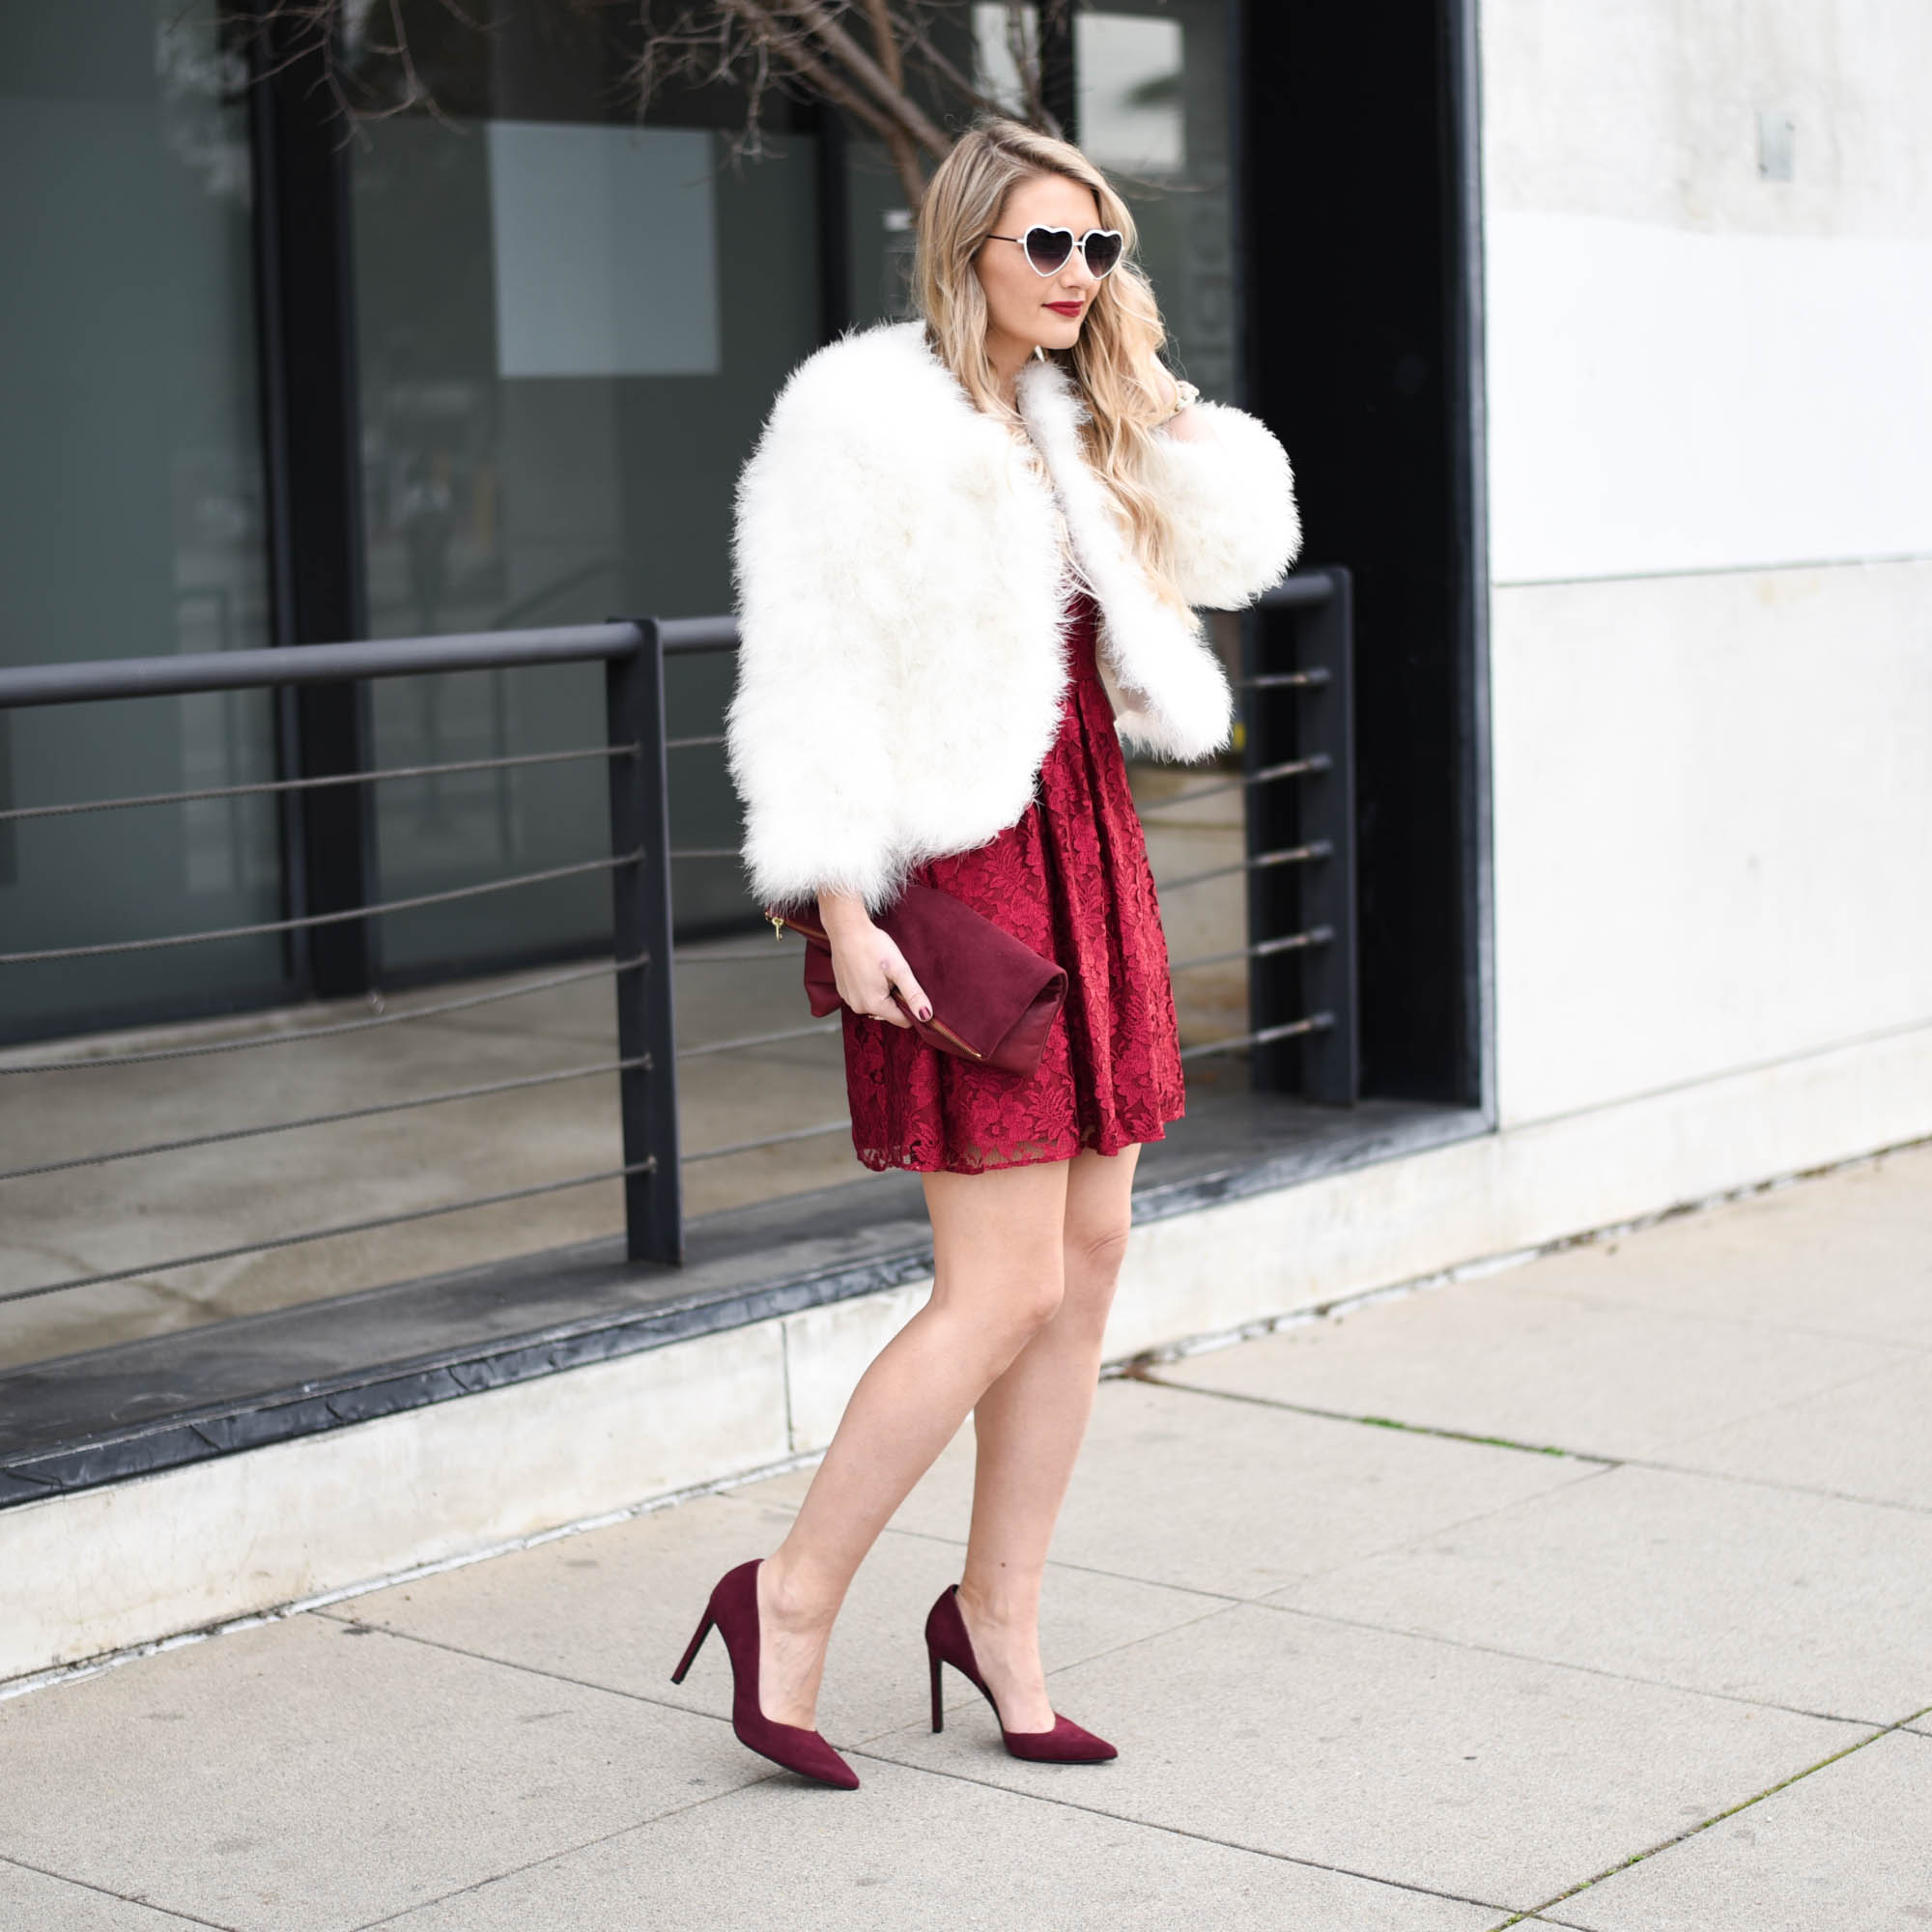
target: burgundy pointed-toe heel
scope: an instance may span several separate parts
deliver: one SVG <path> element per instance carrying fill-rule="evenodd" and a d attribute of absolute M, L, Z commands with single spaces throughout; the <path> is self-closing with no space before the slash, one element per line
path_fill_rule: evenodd
<path fill-rule="evenodd" d="M 934 1733 L 943 1730 L 941 1665 L 949 1662 L 980 1690 L 1000 1721 L 997 1703 L 979 1671 L 970 1637 L 956 1601 L 956 1583 L 943 1592 L 928 1613 L 924 1634 L 928 1655 L 931 1693 L 931 1723 Z M 1051 1763 L 1094 1763 L 1116 1758 L 1116 1747 L 1057 1713 L 1053 1728 L 1043 1732 L 1010 1732 L 999 1721 L 1008 1753 L 1021 1759 Z"/>
<path fill-rule="evenodd" d="M 758 1558 L 731 1569 L 713 1588 L 705 1613 L 670 1681 L 680 1684 L 714 1625 L 722 1633 L 733 1674 L 732 1728 L 740 1743 L 789 1771 L 838 1788 L 856 1789 L 861 1781 L 843 1758 L 814 1730 L 778 1722 L 763 1716 L 759 1695 L 759 1622 L 756 1592 Z"/>

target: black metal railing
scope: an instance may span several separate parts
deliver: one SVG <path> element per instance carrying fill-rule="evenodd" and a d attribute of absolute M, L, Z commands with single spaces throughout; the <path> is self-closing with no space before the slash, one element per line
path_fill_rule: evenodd
<path fill-rule="evenodd" d="M 681 1149 L 677 1112 L 677 1062 L 837 1032 L 837 1017 L 676 1047 L 670 876 L 678 860 L 738 858 L 737 848 L 671 845 L 668 753 L 723 746 L 723 733 L 671 737 L 666 733 L 667 659 L 736 649 L 736 622 L 719 616 L 0 668 L 0 709 L 583 662 L 605 665 L 608 731 L 604 745 L 0 810 L 0 831 L 32 819 L 263 794 L 280 796 L 404 779 L 603 759 L 609 768 L 609 850 L 582 861 L 435 892 L 245 925 L 0 953 L 0 968 L 171 949 L 365 920 L 605 870 L 612 885 L 612 959 L 525 982 L 297 1031 L 180 1046 L 0 1066 L 0 1075 L 85 1073 L 164 1060 L 284 1048 L 432 1018 L 606 977 L 613 983 L 617 1022 L 616 1057 L 358 1107 L 286 1118 L 0 1170 L 0 1183 L 611 1074 L 618 1076 L 621 1166 L 0 1293 L 0 1302 L 16 1301 L 434 1218 L 611 1180 L 623 1181 L 627 1253 L 634 1262 L 680 1263 L 684 1252 L 681 1173 L 687 1165 L 844 1131 L 850 1120 L 821 1122 L 687 1151 Z M 1349 738 L 1350 582 L 1346 572 L 1331 569 L 1290 578 L 1246 618 L 1241 691 L 1243 770 L 1163 800 L 1164 809 L 1228 790 L 1245 795 L 1247 842 L 1242 860 L 1155 883 L 1165 895 L 1238 873 L 1248 880 L 1248 937 L 1244 946 L 1171 962 L 1176 974 L 1239 959 L 1248 962 L 1251 1023 L 1244 1033 L 1189 1045 L 1183 1058 L 1248 1050 L 1256 1086 L 1341 1103 L 1354 1098 L 1352 806 Z M 702 952 L 706 967 L 773 957 L 763 945 Z"/>
<path fill-rule="evenodd" d="M 1292 1092 L 1330 1105 L 1352 1104 L 1359 1093 L 1355 880 L 1355 810 L 1352 738 L 1352 580 L 1345 568 L 1300 572 L 1265 596 L 1244 621 L 1241 683 L 1248 890 L 1250 1031 L 1238 1043 L 1252 1049 L 1251 1082 L 1260 1091 Z"/>

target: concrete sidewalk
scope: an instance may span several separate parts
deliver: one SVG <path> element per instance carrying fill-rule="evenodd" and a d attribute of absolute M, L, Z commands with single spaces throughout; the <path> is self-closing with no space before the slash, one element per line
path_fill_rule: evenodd
<path fill-rule="evenodd" d="M 681 1690 L 668 1676 L 718 1574 L 775 1542 L 809 1477 L 797 1471 L 0 1702 L 0 1926 L 11 1932 L 163 1932 L 184 1924 L 317 1932 L 384 1923 L 412 1932 L 636 1932 L 637 1928 L 1297 1927 L 1316 1932 L 1459 1932 L 1526 1921 L 1609 1932 L 1774 1932 L 1932 1922 L 1932 1149 L 1919 1149 L 1481 1278 L 1380 1301 L 1106 1383 L 1055 1550 L 1045 1634 L 1056 1705 L 1121 1745 L 1113 1765 L 1036 1768 L 1006 1757 L 979 1696 L 949 1675 L 956 1716 L 936 1739 L 923 1722 L 923 1612 L 956 1571 L 970 1478 L 969 1432 L 919 1488 L 863 1573 L 834 1643 L 820 1722 L 865 1781 L 850 1795 L 804 1785 L 739 1747 L 727 1728 L 728 1670 L 715 1638 Z"/>

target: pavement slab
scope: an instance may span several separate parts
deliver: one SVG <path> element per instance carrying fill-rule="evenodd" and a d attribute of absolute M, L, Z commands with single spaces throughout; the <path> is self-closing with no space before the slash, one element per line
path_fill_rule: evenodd
<path fill-rule="evenodd" d="M 1665 1445 L 1658 1459 L 1669 1466 L 1932 1512 L 1932 1351 L 1844 1384 Z"/>
<path fill-rule="evenodd" d="M 331 1613 L 470 1653 L 728 1719 L 731 1692 L 728 1662 L 720 1637 L 710 1638 L 682 1687 L 668 1681 L 718 1577 L 729 1567 L 774 1548 L 789 1525 L 790 1511 L 767 1506 L 760 1484 L 355 1599 Z M 887 1533 L 863 1566 L 835 1629 L 818 1715 L 821 1731 L 840 1747 L 900 1727 L 927 1707 L 923 1624 L 933 1600 L 959 1573 L 959 1549 L 932 1539 Z M 1050 1566 L 1044 1600 L 1043 1657 L 1049 1672 L 1219 1609 L 1216 1597 L 1102 1576 L 1057 1564 Z M 950 1701 L 960 1704 L 980 1693 L 953 1686 Z"/>
<path fill-rule="evenodd" d="M 184 1918 L 23 1867 L 0 1862 L 0 1924 L 13 1932 L 180 1932 L 207 1921 Z"/>
<path fill-rule="evenodd" d="M 1058 1564 L 1238 1599 L 1260 1598 L 1291 1582 L 1601 1473 L 1597 1464 L 1339 1423 L 1253 1404 L 1217 1401 L 1127 1378 L 1104 1380 L 1052 1548 Z M 970 1507 L 972 1463 L 970 1428 L 955 1441 L 893 1520 L 899 1530 L 964 1543 Z M 774 1501 L 796 1504 L 810 1477 L 796 1471 L 767 1486 Z"/>
<path fill-rule="evenodd" d="M 0 1856 L 242 1932 L 335 1932 L 733 1788 L 771 1770 L 715 1720 L 306 1615 L 227 1635 L 0 1706 Z"/>
<path fill-rule="evenodd" d="M 1594 1932 L 1765 1932 L 1765 1928 L 1881 1928 L 1932 1920 L 1932 1740 L 1895 1731 L 1870 1743 L 1650 1858 L 1625 1867 L 1550 1908 L 1567 1922 Z"/>
<path fill-rule="evenodd" d="M 1270 1601 L 1315 1612 L 1804 1711 L 1884 1725 L 1932 1700 L 1932 1518 L 1866 1504 L 1646 1468 L 1627 1467 L 1283 1590 Z"/>
<path fill-rule="evenodd" d="M 866 1760 L 859 1793 L 820 1793 L 781 1780 L 767 1781 L 403 1916 L 389 1932 L 529 1932 L 532 1927 L 570 1927 L 572 1932 L 901 1932 L 929 1925 L 952 1932 L 1011 1932 L 1020 1927 L 1053 1927 L 1055 1932 L 1212 1925 L 1230 1932 L 1348 1926 L 1350 1932 L 1478 1932 L 1498 1922 L 1494 1909 L 1277 1860 L 1192 1836 L 1018 1797 L 980 1784 Z"/>
<path fill-rule="evenodd" d="M 1040 1767 L 1007 1756 L 987 1712 L 932 1735 L 923 1724 L 867 1747 L 873 1753 L 1016 1791 L 1312 1862 L 1529 1911 L 1567 1886 L 1787 1777 L 1864 1734 L 1851 1725 L 1246 1605 L 1056 1675 L 1055 1708 L 1115 1741 L 1122 1755 L 1104 1766 Z"/>
<path fill-rule="evenodd" d="M 1558 1293 L 1532 1284 L 1539 1263 L 1506 1274 L 1432 1290 L 1293 1327 L 1254 1342 L 1164 1364 L 1151 1373 L 1160 1383 L 1615 1459 L 1659 1456 L 1673 1442 L 1921 1357 L 1895 1344 L 1830 1336 Z"/>
<path fill-rule="evenodd" d="M 1659 1310 L 1932 1348 L 1932 1145 L 1922 1145 L 1783 1185 L 1705 1211 L 1679 1215 L 1624 1236 L 1596 1241 L 1543 1258 L 1509 1276 L 1525 1287 Z"/>

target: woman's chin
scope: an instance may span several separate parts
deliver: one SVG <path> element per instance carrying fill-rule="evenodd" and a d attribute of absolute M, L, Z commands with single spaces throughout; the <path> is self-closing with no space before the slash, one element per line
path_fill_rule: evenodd
<path fill-rule="evenodd" d="M 1037 340 L 1041 348 L 1049 352 L 1069 350 L 1077 344 L 1081 333 L 1082 318 L 1050 318 L 1050 326 L 1043 326 L 1037 332 Z"/>

